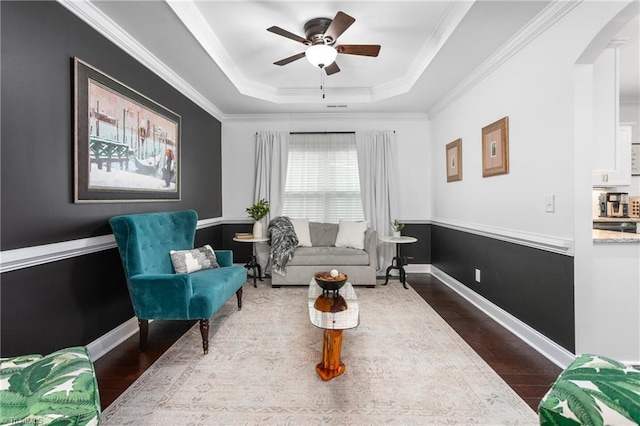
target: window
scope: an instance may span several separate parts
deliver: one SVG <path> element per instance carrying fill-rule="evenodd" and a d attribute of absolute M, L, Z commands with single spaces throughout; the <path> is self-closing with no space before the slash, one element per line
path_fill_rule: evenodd
<path fill-rule="evenodd" d="M 364 219 L 359 180 L 355 134 L 333 134 L 291 134 L 289 145 L 288 163 L 282 214 L 292 218 L 307 218 L 314 222 L 337 223 L 342 219 L 358 221 Z"/>

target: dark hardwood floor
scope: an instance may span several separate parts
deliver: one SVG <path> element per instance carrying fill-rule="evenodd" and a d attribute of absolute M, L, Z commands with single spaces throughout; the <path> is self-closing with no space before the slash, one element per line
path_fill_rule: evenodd
<path fill-rule="evenodd" d="M 537 407 L 541 399 L 559 374 L 561 369 L 534 350 L 430 274 L 408 274 L 407 280 L 416 291 L 497 373 L 530 406 L 537 411 Z M 149 329 L 149 342 L 146 352 L 138 353 L 138 334 L 133 336 L 113 350 L 96 361 L 95 366 L 103 410 L 109 405 L 127 388 L 182 335 L 196 322 L 189 321 L 155 321 Z M 388 285 L 400 285 L 395 283 Z"/>

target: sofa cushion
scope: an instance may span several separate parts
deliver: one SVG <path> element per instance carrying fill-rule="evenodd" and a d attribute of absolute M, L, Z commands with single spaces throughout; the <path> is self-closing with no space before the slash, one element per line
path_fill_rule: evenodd
<path fill-rule="evenodd" d="M 335 245 L 337 247 L 349 247 L 364 250 L 364 236 L 368 226 L 368 222 L 365 221 L 361 222 L 349 221 L 340 219 Z"/>
<path fill-rule="evenodd" d="M 344 265 L 368 265 L 370 260 L 367 252 L 357 249 L 341 247 L 300 247 L 296 249 L 294 257 L 288 262 L 288 266 L 313 265 L 318 265 L 330 269 Z"/>
<path fill-rule="evenodd" d="M 241 288 L 246 279 L 246 271 L 244 267 L 235 265 L 228 267 L 202 270 L 191 274 L 191 280 L 193 291 L 193 295 L 189 302 L 189 316 L 192 318 L 208 318 L 220 308 L 237 290 Z"/>
<path fill-rule="evenodd" d="M 309 223 L 309 219 L 290 219 L 295 231 L 296 235 L 298 239 L 298 247 L 311 247 L 312 243 L 310 235 Z"/>
<path fill-rule="evenodd" d="M 338 224 L 328 223 L 310 222 L 309 225 L 311 240 L 313 246 L 316 247 L 320 246 L 323 247 L 330 247 L 335 245 L 335 243 L 338 231 Z"/>

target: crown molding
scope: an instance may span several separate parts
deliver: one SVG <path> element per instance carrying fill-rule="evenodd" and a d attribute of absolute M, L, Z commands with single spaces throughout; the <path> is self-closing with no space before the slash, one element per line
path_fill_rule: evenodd
<path fill-rule="evenodd" d="M 476 0 L 470 1 L 453 2 L 449 4 L 443 18 L 417 54 L 414 60 L 408 69 L 406 74 L 395 80 L 377 86 L 372 89 L 374 100 L 379 100 L 403 94 L 408 93 L 418 80 L 468 12 L 474 4 Z"/>
<path fill-rule="evenodd" d="M 241 94 L 280 104 L 310 103 L 314 104 L 327 102 L 318 96 L 318 89 L 277 89 L 246 78 L 230 56 L 208 24 L 193 0 L 167 0 L 167 4 L 173 9 L 177 16 Z M 358 88 L 327 88 L 327 94 L 330 94 L 334 103 L 361 103 L 378 101 L 409 92 L 472 6 L 476 0 L 459 2 L 450 2 L 439 24 L 418 53 L 405 74 L 395 80 L 372 87 Z"/>
<path fill-rule="evenodd" d="M 337 112 L 317 113 L 286 113 L 264 114 L 227 114 L 224 123 L 243 122 L 280 121 L 297 121 L 310 120 L 319 121 L 329 119 L 336 121 L 345 120 L 345 121 L 364 120 L 393 121 L 413 121 L 418 120 L 427 121 L 429 118 L 426 113 L 362 113 Z"/>
<path fill-rule="evenodd" d="M 221 122 L 225 116 L 218 108 L 142 45 L 90 2 L 85 0 L 56 0 L 62 5 L 106 38 L 161 78 L 177 90 Z"/>
<path fill-rule="evenodd" d="M 485 61 L 468 76 L 457 85 L 428 111 L 429 117 L 434 117 L 439 113 L 466 93 L 492 73 L 504 63 L 519 52 L 530 43 L 550 28 L 554 24 L 585 0 L 568 0 L 566 1 L 553 1 L 530 22 L 504 45 Z"/>

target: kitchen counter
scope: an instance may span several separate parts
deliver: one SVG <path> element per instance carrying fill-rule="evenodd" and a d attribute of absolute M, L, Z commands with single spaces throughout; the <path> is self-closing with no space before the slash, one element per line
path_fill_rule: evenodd
<path fill-rule="evenodd" d="M 633 243 L 640 244 L 640 234 L 636 233 L 619 232 L 611 231 L 599 230 L 593 229 L 593 243 Z"/>
<path fill-rule="evenodd" d="M 640 218 L 636 217 L 623 218 L 617 217 L 598 217 L 593 219 L 593 222 L 603 222 L 601 223 L 610 222 L 640 222 Z"/>

